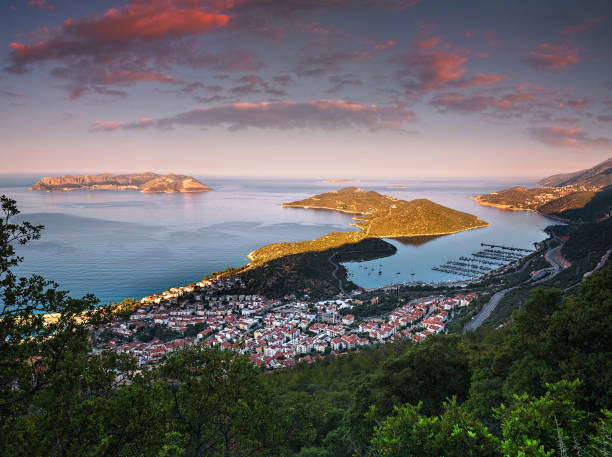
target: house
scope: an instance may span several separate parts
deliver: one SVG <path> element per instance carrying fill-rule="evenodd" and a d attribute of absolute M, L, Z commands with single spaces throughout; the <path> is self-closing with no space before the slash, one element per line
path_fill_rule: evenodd
<path fill-rule="evenodd" d="M 333 339 L 332 338 L 331 345 L 332 349 L 336 351 L 340 351 L 345 348 L 345 344 L 341 338 L 337 337 Z"/>
<path fill-rule="evenodd" d="M 344 343 L 347 349 L 351 349 L 355 348 L 358 343 L 358 336 L 355 334 L 351 334 L 347 335 L 342 335 L 341 339 Z"/>
<path fill-rule="evenodd" d="M 346 325 L 350 325 L 354 323 L 355 318 L 354 315 L 348 314 L 349 315 L 345 315 L 342 319 L 342 324 Z"/>

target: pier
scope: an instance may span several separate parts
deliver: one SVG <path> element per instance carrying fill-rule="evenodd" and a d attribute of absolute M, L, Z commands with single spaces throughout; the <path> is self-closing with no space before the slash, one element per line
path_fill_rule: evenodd
<path fill-rule="evenodd" d="M 432 267 L 432 270 L 475 279 L 480 278 L 498 272 L 503 268 L 513 264 L 519 261 L 529 254 L 536 251 L 529 249 L 509 247 L 508 246 L 484 243 L 480 243 L 485 249 L 472 253 L 470 257 L 462 256 L 457 260 L 453 259 L 447 261 L 445 264 Z"/>
<path fill-rule="evenodd" d="M 515 251 L 531 253 L 536 252 L 535 250 L 520 248 L 511 247 L 500 245 L 495 245 L 481 242 L 481 246 L 485 247 L 498 248 L 499 248 L 511 251 Z"/>

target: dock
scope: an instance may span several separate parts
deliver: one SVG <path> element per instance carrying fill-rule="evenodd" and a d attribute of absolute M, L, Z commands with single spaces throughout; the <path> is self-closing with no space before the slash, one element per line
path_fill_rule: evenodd
<path fill-rule="evenodd" d="M 458 259 L 453 259 L 449 260 L 444 264 L 432 267 L 432 270 L 474 279 L 484 277 L 498 272 L 502 269 L 519 261 L 529 254 L 535 252 L 534 250 L 487 243 L 483 242 L 479 244 L 485 249 L 472 253 L 470 257 L 462 256 Z"/>

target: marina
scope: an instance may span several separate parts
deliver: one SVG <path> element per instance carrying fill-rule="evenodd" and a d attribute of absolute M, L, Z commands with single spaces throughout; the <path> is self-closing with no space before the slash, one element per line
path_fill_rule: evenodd
<path fill-rule="evenodd" d="M 463 256 L 459 257 L 459 260 L 449 260 L 444 264 L 438 265 L 431 268 L 434 271 L 462 276 L 467 278 L 474 279 L 488 275 L 514 263 L 519 261 L 528 255 L 536 251 L 531 249 L 492 244 L 481 242 L 480 245 L 486 248 L 479 251 L 472 253 L 471 257 Z"/>

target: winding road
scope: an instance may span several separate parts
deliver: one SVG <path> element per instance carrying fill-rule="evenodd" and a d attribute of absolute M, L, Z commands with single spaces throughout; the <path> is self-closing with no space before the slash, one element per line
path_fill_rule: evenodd
<path fill-rule="evenodd" d="M 519 286 L 515 286 L 497 292 L 491 298 L 483 307 L 477 315 L 464 325 L 463 333 L 475 330 L 487 319 L 506 293 Z M 538 284 L 549 280 L 556 276 L 562 269 L 567 268 L 567 262 L 563 259 L 559 260 L 560 255 L 560 251 L 565 243 L 553 234 L 553 240 L 560 242 L 559 246 L 554 248 L 550 248 L 549 240 L 547 240 L 548 251 L 544 255 L 545 260 L 551 265 L 553 272 L 541 279 L 531 282 L 531 284 Z M 528 261 L 519 271 L 523 271 L 526 266 L 530 261 Z M 522 284 L 530 283 L 529 279 Z"/>

